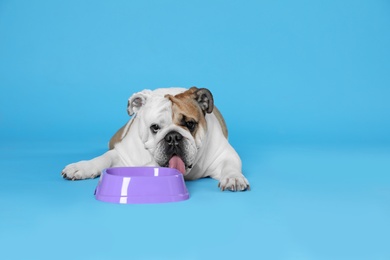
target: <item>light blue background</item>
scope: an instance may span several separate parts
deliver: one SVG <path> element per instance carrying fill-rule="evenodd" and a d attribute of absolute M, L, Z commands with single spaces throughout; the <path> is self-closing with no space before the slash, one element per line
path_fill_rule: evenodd
<path fill-rule="evenodd" d="M 390 259 L 390 1 L 380 1 L 13 1 L 1 0 L 0 5 L 0 154 L 0 259 L 202 259 Z M 189 87 L 193 85 L 210 89 L 229 126 L 231 142 L 241 156 L 245 174 L 252 184 L 252 191 L 242 193 L 218 192 L 216 180 L 206 179 L 187 183 L 191 196 L 187 202 L 156 205 L 115 205 L 98 202 L 92 196 L 97 180 L 70 182 L 61 179 L 59 173 L 66 164 L 102 154 L 110 137 L 128 118 L 126 111 L 127 97 L 142 89 L 174 86 Z"/>

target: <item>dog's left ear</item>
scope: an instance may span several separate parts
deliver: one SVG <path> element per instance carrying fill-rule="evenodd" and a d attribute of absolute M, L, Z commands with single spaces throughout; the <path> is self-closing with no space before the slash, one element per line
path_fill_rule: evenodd
<path fill-rule="evenodd" d="M 151 91 L 149 90 L 143 90 L 143 91 L 133 94 L 128 100 L 128 108 L 127 106 L 128 114 L 131 116 L 139 111 L 141 107 L 145 105 L 149 96 Z"/>
<path fill-rule="evenodd" d="M 195 99 L 198 103 L 202 110 L 203 110 L 204 114 L 213 112 L 214 106 L 214 102 L 212 93 L 207 89 L 205 88 L 201 88 L 199 89 L 195 87 L 190 88 L 190 90 L 191 92 L 192 90 Z"/>

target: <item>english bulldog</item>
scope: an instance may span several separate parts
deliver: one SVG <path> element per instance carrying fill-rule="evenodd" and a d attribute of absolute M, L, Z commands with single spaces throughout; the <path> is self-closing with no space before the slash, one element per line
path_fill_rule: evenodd
<path fill-rule="evenodd" d="M 185 180 L 193 180 L 205 177 L 211 177 L 219 181 L 218 187 L 222 190 L 240 191 L 249 190 L 249 183 L 242 173 L 242 165 L 241 160 L 234 148 L 230 145 L 227 138 L 228 134 L 225 122 L 220 112 L 214 105 L 213 94 L 207 89 L 193 87 L 189 89 L 177 88 L 168 88 L 142 91 L 134 94 L 128 100 L 128 113 L 132 117 L 127 124 L 117 131 L 109 143 L 109 150 L 102 155 L 90 160 L 73 163 L 66 166 L 61 173 L 65 179 L 75 180 L 99 177 L 103 169 L 111 167 L 130 166 L 152 166 L 176 168 L 184 175 Z"/>

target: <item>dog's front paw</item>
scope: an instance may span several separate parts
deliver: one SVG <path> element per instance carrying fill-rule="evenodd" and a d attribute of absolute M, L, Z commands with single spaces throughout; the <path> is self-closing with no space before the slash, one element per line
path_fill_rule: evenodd
<path fill-rule="evenodd" d="M 242 174 L 241 176 L 237 176 L 225 177 L 221 178 L 219 183 L 218 186 L 221 190 L 222 191 L 226 190 L 235 191 L 241 191 L 250 190 L 250 186 L 248 181 Z"/>
<path fill-rule="evenodd" d="M 68 165 L 63 169 L 61 174 L 65 179 L 72 180 L 78 180 L 91 178 L 95 178 L 99 176 L 100 176 L 101 172 L 100 170 L 95 168 L 93 164 L 89 161 L 79 161 L 81 162 L 73 163 Z"/>

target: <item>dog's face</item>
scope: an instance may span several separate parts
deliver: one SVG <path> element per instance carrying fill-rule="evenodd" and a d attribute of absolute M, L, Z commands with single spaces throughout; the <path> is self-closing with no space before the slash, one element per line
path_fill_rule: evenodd
<path fill-rule="evenodd" d="M 164 96 L 148 91 L 135 94 L 129 100 L 129 114 L 137 112 L 136 117 L 140 120 L 139 129 L 140 137 L 146 149 L 150 152 L 154 159 L 160 166 L 165 167 L 175 168 L 184 174 L 188 174 L 196 161 L 199 149 L 200 149 L 207 133 L 207 125 L 205 115 L 212 112 L 214 107 L 212 93 L 208 90 L 194 87 L 184 92 L 176 95 L 168 95 Z"/>

